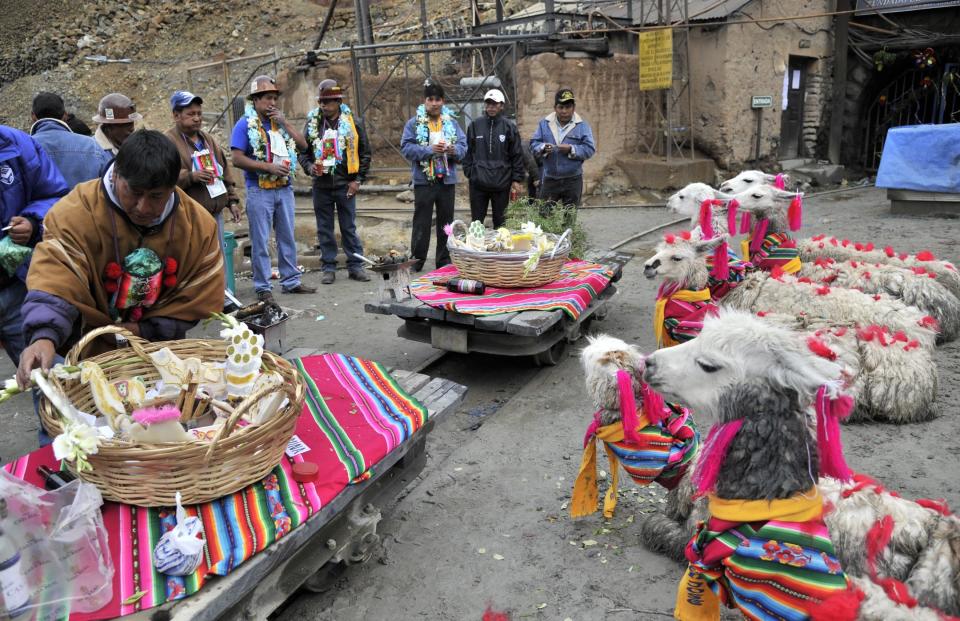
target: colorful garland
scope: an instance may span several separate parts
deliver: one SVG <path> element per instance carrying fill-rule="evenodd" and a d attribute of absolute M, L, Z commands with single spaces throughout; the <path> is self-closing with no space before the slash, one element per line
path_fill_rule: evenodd
<path fill-rule="evenodd" d="M 248 139 L 255 158 L 259 161 L 268 162 L 267 145 L 261 138 L 265 133 L 261 120 L 252 103 L 247 103 L 244 114 L 247 122 Z M 258 175 L 261 180 L 273 184 L 290 178 L 295 174 L 297 160 L 295 156 L 296 152 L 296 143 L 282 126 L 277 129 L 286 142 L 290 161 L 289 175 L 279 176 L 262 173 Z"/>
<path fill-rule="evenodd" d="M 307 118 L 307 126 L 306 139 L 311 146 L 316 157 L 320 157 L 323 152 L 323 137 L 320 131 L 320 120 L 322 116 L 319 108 L 315 108 L 308 113 Z M 338 120 L 338 155 L 337 162 L 342 161 L 343 154 L 346 152 L 347 142 L 351 139 L 352 135 L 351 124 L 347 121 L 347 117 L 352 117 L 352 112 L 347 105 L 341 103 L 340 108 L 340 116 Z"/>
<path fill-rule="evenodd" d="M 416 112 L 416 138 L 419 145 L 424 146 L 430 146 L 430 139 L 429 118 L 424 104 L 420 104 Z M 446 106 L 442 106 L 440 115 L 444 140 L 454 145 L 457 141 L 457 126 L 455 120 L 456 114 Z M 424 174 L 428 181 L 433 182 L 436 178 L 433 165 L 433 157 L 420 162 Z"/>

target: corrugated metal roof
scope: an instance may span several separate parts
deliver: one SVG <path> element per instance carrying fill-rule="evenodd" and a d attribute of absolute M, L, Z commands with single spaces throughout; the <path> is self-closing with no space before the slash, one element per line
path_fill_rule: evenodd
<path fill-rule="evenodd" d="M 631 0 L 554 0 L 554 9 L 559 13 L 588 14 L 594 11 L 599 11 L 612 18 L 626 20 L 629 14 L 627 2 Z M 693 21 L 698 22 L 722 19 L 727 17 L 749 3 L 751 0 L 687 0 L 689 13 Z M 654 25 L 660 22 L 657 8 L 658 0 L 632 0 L 633 10 L 632 25 Z M 544 2 L 538 2 L 510 16 L 512 18 L 531 17 L 544 14 Z M 679 10 L 671 12 L 671 19 L 676 22 L 682 15 L 682 0 L 666 0 L 669 4 L 677 6 Z"/>

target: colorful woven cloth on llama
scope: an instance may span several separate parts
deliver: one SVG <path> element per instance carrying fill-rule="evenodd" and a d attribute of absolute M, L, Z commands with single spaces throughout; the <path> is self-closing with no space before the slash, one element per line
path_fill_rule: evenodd
<path fill-rule="evenodd" d="M 653 325 L 658 347 L 669 347 L 690 340 L 698 335 L 702 329 L 704 317 L 708 314 L 717 312 L 717 306 L 712 302 L 709 287 L 700 290 L 672 289 L 662 286 L 656 299 Z"/>
<path fill-rule="evenodd" d="M 749 251 L 749 239 L 742 240 L 742 251 L 744 257 L 750 256 L 750 262 L 756 267 L 765 271 L 771 271 L 778 266 L 784 273 L 793 274 L 800 271 L 802 266 L 795 240 L 785 233 L 770 233 L 765 236 L 758 250 L 751 255 Z"/>
<path fill-rule="evenodd" d="M 713 255 L 707 255 L 706 260 L 707 267 L 710 273 L 707 286 L 711 293 L 712 301 L 719 302 L 732 289 L 736 287 L 745 277 L 749 270 L 753 268 L 752 264 L 741 259 L 732 248 L 728 244 L 728 275 L 726 279 L 719 279 L 713 275 L 714 258 Z"/>
<path fill-rule="evenodd" d="M 699 444 L 699 436 L 688 410 L 679 406 L 667 403 L 664 407 L 665 416 L 662 422 L 652 426 L 645 415 L 640 415 L 638 430 L 640 444 L 632 444 L 624 441 L 623 427 L 621 421 L 600 427 L 598 416 L 587 432 L 581 465 L 574 487 L 570 507 L 572 517 L 581 517 L 596 512 L 599 495 L 597 476 L 597 442 L 602 442 L 610 463 L 611 481 L 605 496 L 603 508 L 604 516 L 608 518 L 613 516 L 616 504 L 620 464 L 638 485 L 645 486 L 655 481 L 668 489 L 675 487 L 696 455 Z"/>
<path fill-rule="evenodd" d="M 710 496 L 709 503 L 710 520 L 701 524 L 687 547 L 686 556 L 690 562 L 678 590 L 675 618 L 684 621 L 719 620 L 719 603 L 740 609 L 746 619 L 769 621 L 801 621 L 809 619 L 810 607 L 839 592 L 847 590 L 848 584 L 822 518 L 822 498 L 815 487 L 806 492 L 784 500 L 725 500 Z"/>
<path fill-rule="evenodd" d="M 460 293 L 448 291 L 445 286 L 434 285 L 432 281 L 449 279 L 459 275 L 456 266 L 449 265 L 429 273 L 413 281 L 410 290 L 415 297 L 430 306 L 465 314 L 482 316 L 529 310 L 562 310 L 573 319 L 577 319 L 594 299 L 608 286 L 613 275 L 612 270 L 605 266 L 585 261 L 569 261 L 562 268 L 557 280 L 541 286 L 532 288 L 505 288 L 487 287 L 482 295 Z"/>
<path fill-rule="evenodd" d="M 211 575 L 225 575 L 320 511 L 350 484 L 368 479 L 371 468 L 392 450 L 410 438 L 427 420 L 427 409 L 408 395 L 380 364 L 336 353 L 299 359 L 295 363 L 307 383 L 307 400 L 297 424 L 296 436 L 310 451 L 284 460 L 265 479 L 222 499 L 186 508 L 188 515 L 201 517 L 207 543 L 201 565 L 195 573 L 185 577 L 162 575 L 153 569 L 152 552 L 161 535 L 175 525 L 175 509 L 142 508 L 107 502 L 102 511 L 115 568 L 113 601 L 95 613 L 70 615 L 72 620 L 92 621 L 132 614 L 197 592 Z M 49 445 L 4 466 L 7 471 L 40 487 L 44 484 L 36 472 L 38 466 L 59 467 Z M 322 477 L 313 483 L 297 483 L 292 476 L 292 465 L 303 460 L 317 463 Z"/>

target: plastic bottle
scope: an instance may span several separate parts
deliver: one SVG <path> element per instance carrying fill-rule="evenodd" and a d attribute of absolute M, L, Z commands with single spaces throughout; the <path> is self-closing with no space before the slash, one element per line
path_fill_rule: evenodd
<path fill-rule="evenodd" d="M 447 287 L 449 291 L 482 295 L 485 291 L 485 286 L 483 282 L 475 280 L 459 278 L 451 278 L 447 283 Z"/>
<path fill-rule="evenodd" d="M 9 617 L 14 618 L 27 613 L 31 607 L 30 602 L 31 592 L 22 573 L 20 562 L 21 558 L 19 550 L 13 539 L 5 530 L 8 516 L 7 506 L 5 499 L 0 499 L 0 589 L 3 595 L 4 610 Z"/>

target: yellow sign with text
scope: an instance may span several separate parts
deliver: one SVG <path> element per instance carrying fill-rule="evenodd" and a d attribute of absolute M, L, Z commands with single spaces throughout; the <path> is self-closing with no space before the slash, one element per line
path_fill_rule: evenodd
<path fill-rule="evenodd" d="M 668 89 L 672 87 L 673 76 L 672 72 L 673 62 L 672 28 L 639 33 L 639 89 L 643 91 L 663 89 Z"/>

